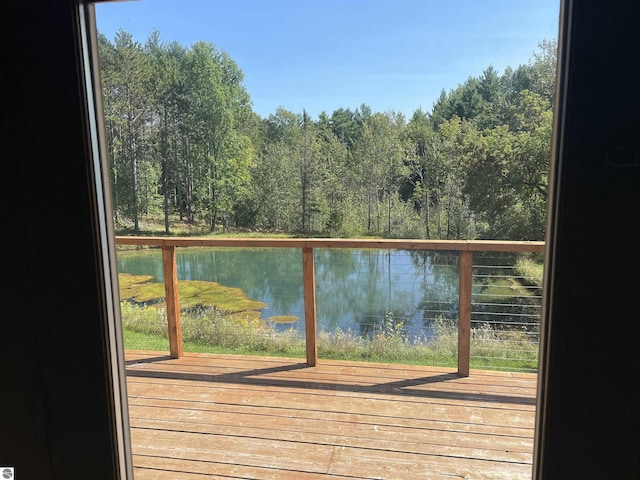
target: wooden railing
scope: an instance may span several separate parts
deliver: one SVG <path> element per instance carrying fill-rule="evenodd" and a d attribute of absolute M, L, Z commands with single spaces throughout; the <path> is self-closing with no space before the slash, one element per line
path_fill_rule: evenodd
<path fill-rule="evenodd" d="M 458 339 L 458 376 L 469 376 L 471 321 L 473 252 L 524 252 L 543 253 L 545 247 L 543 242 L 488 241 L 410 240 L 330 239 L 313 239 L 201 238 L 117 236 L 115 243 L 119 245 L 140 245 L 161 247 L 162 253 L 170 351 L 172 358 L 180 358 L 182 354 L 182 341 L 179 294 L 177 279 L 176 247 L 229 247 L 288 248 L 301 249 L 302 254 L 307 366 L 317 365 L 315 276 L 314 269 L 314 248 L 414 250 L 445 251 L 459 253 L 459 316 Z"/>

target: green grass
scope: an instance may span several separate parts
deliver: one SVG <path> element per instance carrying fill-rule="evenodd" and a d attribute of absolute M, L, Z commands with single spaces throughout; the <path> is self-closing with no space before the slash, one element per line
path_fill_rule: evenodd
<path fill-rule="evenodd" d="M 168 338 L 153 334 L 135 330 L 125 327 L 123 329 L 123 335 L 125 348 L 131 350 L 169 351 L 169 343 Z M 213 351 L 207 353 L 218 353 Z"/>
<path fill-rule="evenodd" d="M 165 234 L 164 219 L 163 214 L 156 214 L 154 215 L 145 215 L 139 219 L 139 232 L 135 233 L 133 222 L 130 220 L 121 218 L 115 222 L 116 230 L 116 235 L 164 236 L 195 237 L 214 237 L 218 236 L 226 238 L 286 238 L 295 237 L 295 234 L 283 232 L 229 228 L 218 226 L 214 232 L 211 232 L 209 223 L 201 222 L 189 223 L 184 220 L 180 220 L 178 216 L 174 214 L 170 215 L 170 234 Z"/>
<path fill-rule="evenodd" d="M 123 333 L 125 348 L 129 350 L 137 350 L 162 351 L 169 352 L 169 342 L 167 338 L 147 333 L 135 331 L 128 328 L 124 328 Z M 183 350 L 187 352 L 197 353 L 228 354 L 257 355 L 257 352 L 248 347 L 224 347 L 199 343 L 188 341 L 183 341 Z M 277 352 L 260 352 L 260 355 L 267 356 L 278 356 L 300 358 L 304 358 L 305 353 L 304 348 L 296 350 L 294 349 L 289 350 L 287 355 Z"/>
<path fill-rule="evenodd" d="M 277 334 L 264 322 L 250 312 L 233 314 L 209 307 L 182 313 L 181 319 L 184 351 L 204 353 L 233 353 L 301 357 L 305 355 L 304 339 L 300 338 L 292 331 Z M 125 349 L 146 349 L 145 345 L 159 345 L 168 351 L 167 324 L 164 308 L 156 306 L 138 306 L 122 301 L 121 306 L 123 325 L 125 336 Z"/>
<path fill-rule="evenodd" d="M 318 332 L 318 353 L 320 358 L 342 360 L 367 361 L 384 363 L 455 367 L 457 363 L 457 326 L 454 322 L 442 319 L 435 323 L 436 339 L 417 339 L 409 343 L 400 324 L 389 322 L 369 338 L 365 338 L 351 331 Z M 252 316 L 231 315 L 219 310 L 210 308 L 184 314 L 182 318 L 183 348 L 185 352 L 256 355 L 305 358 L 305 339 L 292 329 L 277 333 L 264 322 Z M 516 371 L 535 371 L 537 367 L 537 344 L 528 340 L 527 332 L 511 332 L 497 331 L 485 325 L 472 331 L 471 348 L 471 368 Z M 163 310 L 155 307 L 141 307 L 123 303 L 122 308 L 125 348 L 139 350 L 169 351 L 166 320 Z"/>
<path fill-rule="evenodd" d="M 522 278 L 524 283 L 542 288 L 544 268 L 544 263 L 530 258 L 524 257 L 519 259 L 516 264 L 516 271 Z"/>
<path fill-rule="evenodd" d="M 192 224 L 180 219 L 176 214 L 170 215 L 170 234 L 165 233 L 163 214 L 152 214 L 142 216 L 139 220 L 139 231 L 135 233 L 132 220 L 120 218 L 115 223 L 116 235 L 121 236 L 135 235 L 148 236 L 208 237 L 239 238 L 308 238 L 312 237 L 323 238 L 333 238 L 329 233 L 320 231 L 312 232 L 285 232 L 269 230 L 238 228 L 219 226 L 212 233 L 208 223 L 200 221 Z M 359 238 L 381 239 L 385 237 L 379 235 L 363 235 Z M 134 250 L 140 248 L 139 246 L 117 246 L 122 250 Z"/>
<path fill-rule="evenodd" d="M 475 298 L 478 303 L 512 303 L 514 298 L 523 298 L 532 295 L 517 279 L 511 278 L 496 278 L 489 281 L 486 285 L 474 287 Z"/>

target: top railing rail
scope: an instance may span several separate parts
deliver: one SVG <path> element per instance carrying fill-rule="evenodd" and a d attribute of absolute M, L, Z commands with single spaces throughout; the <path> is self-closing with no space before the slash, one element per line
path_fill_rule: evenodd
<path fill-rule="evenodd" d="M 469 376 L 471 323 L 473 252 L 545 253 L 545 243 L 528 241 L 474 240 L 418 240 L 396 239 L 332 239 L 310 238 L 210 238 L 126 236 L 116 236 L 116 245 L 156 246 L 162 248 L 162 255 L 170 348 L 171 357 L 178 358 L 182 356 L 182 341 L 176 257 L 176 248 L 183 247 L 284 248 L 300 249 L 302 253 L 307 364 L 314 367 L 317 363 L 315 278 L 314 265 L 314 248 L 411 250 L 444 251 L 458 253 L 460 257 L 459 268 L 459 311 L 458 334 L 458 375 Z"/>
<path fill-rule="evenodd" d="M 194 246 L 227 247 L 301 248 L 358 248 L 412 250 L 457 251 L 472 251 L 521 252 L 544 253 L 545 242 L 527 241 L 471 240 L 417 240 L 395 239 L 333 239 L 311 238 L 207 238 L 173 237 L 117 236 L 116 243 L 120 245 L 136 245 L 185 247 Z"/>

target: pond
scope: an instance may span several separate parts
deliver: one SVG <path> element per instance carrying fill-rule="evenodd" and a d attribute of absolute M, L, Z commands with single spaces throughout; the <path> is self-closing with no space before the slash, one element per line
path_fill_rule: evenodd
<path fill-rule="evenodd" d="M 315 262 L 317 314 L 318 331 L 351 331 L 366 335 L 388 319 L 401 323 L 409 337 L 424 336 L 428 337 L 432 334 L 431 323 L 439 314 L 449 318 L 457 318 L 458 290 L 458 255 L 446 252 L 437 252 L 342 249 L 315 249 Z M 217 282 L 225 286 L 241 288 L 250 299 L 264 301 L 268 306 L 261 311 L 261 318 L 267 321 L 275 316 L 294 316 L 299 319 L 293 323 L 274 323 L 274 328 L 304 330 L 304 313 L 302 271 L 302 254 L 300 249 L 277 249 L 183 248 L 177 250 L 178 279 L 183 280 L 200 280 Z M 159 282 L 163 280 L 161 255 L 158 250 L 146 252 L 124 252 L 118 254 L 118 272 L 138 275 L 151 275 Z"/>

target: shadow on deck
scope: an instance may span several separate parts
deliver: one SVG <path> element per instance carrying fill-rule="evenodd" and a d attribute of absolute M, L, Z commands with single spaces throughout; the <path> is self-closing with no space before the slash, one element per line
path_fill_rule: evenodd
<path fill-rule="evenodd" d="M 188 354 L 178 360 L 152 352 L 127 351 L 126 356 L 130 417 L 136 479 L 198 479 L 225 478 L 248 479 L 453 479 L 527 479 L 531 478 L 537 376 L 532 374 L 474 371 L 465 379 L 443 368 L 323 360 L 317 367 L 307 367 L 302 359 L 222 355 Z"/>

